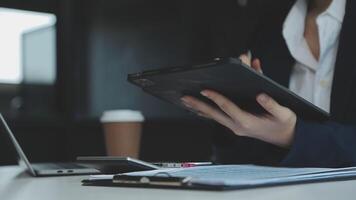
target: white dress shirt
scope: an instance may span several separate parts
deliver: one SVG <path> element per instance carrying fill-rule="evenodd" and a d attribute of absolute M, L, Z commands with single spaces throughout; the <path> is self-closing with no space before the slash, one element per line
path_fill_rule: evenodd
<path fill-rule="evenodd" d="M 319 61 L 314 57 L 304 37 L 305 22 L 308 6 L 307 0 L 297 0 L 288 15 L 284 23 L 283 30 L 283 36 L 287 44 L 289 50 L 291 54 L 296 61 L 291 74 L 289 89 L 315 105 L 328 112 L 330 111 L 330 102 L 334 69 L 338 50 L 339 38 L 345 13 L 346 0 L 333 0 L 327 10 L 319 15 L 316 20 L 319 32 L 320 54 Z"/>

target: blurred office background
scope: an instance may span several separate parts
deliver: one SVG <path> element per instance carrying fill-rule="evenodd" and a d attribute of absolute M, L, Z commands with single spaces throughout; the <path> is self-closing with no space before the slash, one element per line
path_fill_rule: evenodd
<path fill-rule="evenodd" d="M 104 110 L 115 109 L 130 109 L 141 110 L 147 119 L 144 126 L 141 153 L 141 159 L 151 161 L 208 160 L 211 156 L 211 147 L 212 123 L 200 119 L 176 107 L 148 95 L 126 81 L 127 74 L 154 68 L 184 65 L 201 62 L 220 56 L 225 56 L 229 54 L 214 48 L 214 43 L 223 41 L 223 36 L 219 35 L 220 27 L 225 25 L 224 20 L 227 13 L 236 20 L 236 25 L 242 29 L 235 33 L 240 40 L 235 46 L 237 53 L 245 50 L 249 35 L 256 29 L 257 23 L 270 8 L 277 7 L 281 1 L 245 0 L 108 0 L 101 1 L 93 0 L 0 0 L 0 110 L 8 120 L 17 138 L 32 161 L 69 161 L 80 155 L 104 155 L 103 131 L 98 119 Z M 12 146 L 3 132 L 0 133 L 0 165 L 16 163 Z M 230 3 L 229 10 L 223 9 L 225 3 Z"/>

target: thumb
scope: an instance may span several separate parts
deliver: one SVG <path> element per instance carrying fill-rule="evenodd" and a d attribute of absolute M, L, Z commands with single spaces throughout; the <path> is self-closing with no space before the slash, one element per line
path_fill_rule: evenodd
<path fill-rule="evenodd" d="M 282 120 L 288 117 L 290 112 L 289 109 L 283 106 L 282 106 L 269 96 L 265 94 L 261 94 L 257 96 L 257 101 L 265 110 L 278 119 Z"/>
<path fill-rule="evenodd" d="M 241 56 L 239 57 L 243 63 L 247 65 L 247 66 L 251 66 L 251 60 L 247 54 L 241 54 L 243 55 L 239 55 Z"/>

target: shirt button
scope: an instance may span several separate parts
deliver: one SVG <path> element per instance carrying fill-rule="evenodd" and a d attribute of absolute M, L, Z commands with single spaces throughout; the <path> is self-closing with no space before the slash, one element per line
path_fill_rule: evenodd
<path fill-rule="evenodd" d="M 328 81 L 324 80 L 321 80 L 319 83 L 321 87 L 325 88 L 328 87 Z"/>

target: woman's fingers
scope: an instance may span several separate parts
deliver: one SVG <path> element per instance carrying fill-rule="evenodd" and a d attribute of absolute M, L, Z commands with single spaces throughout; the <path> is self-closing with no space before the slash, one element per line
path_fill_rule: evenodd
<path fill-rule="evenodd" d="M 246 123 L 250 120 L 249 116 L 250 117 L 249 113 L 246 112 L 241 109 L 235 104 L 227 98 L 224 96 L 214 91 L 210 90 L 205 90 L 201 92 L 202 95 L 208 98 L 213 101 L 216 105 L 218 105 L 221 110 L 223 111 L 235 121 L 235 123 L 242 124 Z"/>
<path fill-rule="evenodd" d="M 263 74 L 263 73 L 260 60 L 257 58 L 253 60 L 252 63 L 252 68 L 256 70 L 258 72 L 262 74 Z"/>
<path fill-rule="evenodd" d="M 240 57 L 239 57 L 243 63 L 251 67 L 257 71 L 257 72 L 262 73 L 263 73 L 260 60 L 257 58 L 252 60 L 254 61 L 251 61 L 251 56 L 252 56 L 250 52 L 250 50 L 248 53 L 240 55 Z"/>
<path fill-rule="evenodd" d="M 241 54 L 243 55 L 239 55 L 241 56 L 239 57 L 241 61 L 245 64 L 249 66 L 251 66 L 251 58 L 246 54 Z"/>
<path fill-rule="evenodd" d="M 257 96 L 257 100 L 260 105 L 268 112 L 276 118 L 280 120 L 284 120 L 288 117 L 290 116 L 290 110 L 287 108 L 283 106 L 282 106 L 278 103 L 272 98 L 265 94 L 261 94 Z"/>
<path fill-rule="evenodd" d="M 207 104 L 193 97 L 189 96 L 183 96 L 185 97 L 181 98 L 182 101 L 185 106 L 198 112 L 198 115 L 202 116 L 206 118 L 210 118 L 216 121 L 226 127 L 232 129 L 230 130 L 234 130 L 235 125 L 232 119 L 227 116 L 227 115 Z"/>

